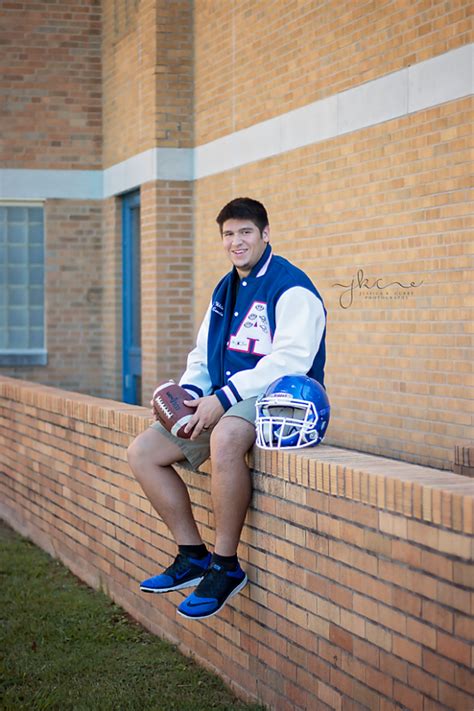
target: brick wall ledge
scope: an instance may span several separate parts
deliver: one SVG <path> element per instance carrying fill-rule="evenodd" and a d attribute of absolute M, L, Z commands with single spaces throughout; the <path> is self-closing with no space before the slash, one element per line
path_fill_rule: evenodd
<path fill-rule="evenodd" d="M 1 517 L 70 567 L 73 572 L 94 587 L 101 588 L 152 631 L 171 640 L 218 673 L 243 696 L 254 698 L 279 711 L 310 709 L 384 709 L 464 709 L 473 707 L 474 693 L 472 641 L 474 637 L 473 525 L 474 481 L 461 475 L 324 445 L 298 454 L 253 451 L 250 457 L 254 471 L 254 496 L 243 533 L 240 554 L 249 575 L 250 585 L 217 616 L 198 623 L 176 618 L 175 611 L 183 593 L 149 597 L 139 593 L 137 582 L 167 564 L 176 550 L 167 530 L 153 511 L 127 467 L 125 452 L 130 440 L 149 425 L 149 410 L 0 376 L 0 431 Z M 182 464 L 178 469 L 188 485 L 204 540 L 212 547 L 213 523 L 209 491 L 208 461 L 197 472 Z"/>

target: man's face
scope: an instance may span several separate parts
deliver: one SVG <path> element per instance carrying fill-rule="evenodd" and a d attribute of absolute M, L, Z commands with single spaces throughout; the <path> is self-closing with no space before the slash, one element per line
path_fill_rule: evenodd
<path fill-rule="evenodd" d="M 241 278 L 247 276 L 255 265 L 259 260 L 263 253 L 269 240 L 269 227 L 264 228 L 261 234 L 259 228 L 250 220 L 231 219 L 224 222 L 222 228 L 222 236 L 224 249 L 233 265 L 235 266 Z"/>

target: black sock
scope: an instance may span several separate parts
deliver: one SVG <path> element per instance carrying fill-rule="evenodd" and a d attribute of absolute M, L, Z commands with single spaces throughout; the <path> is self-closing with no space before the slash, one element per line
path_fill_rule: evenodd
<path fill-rule="evenodd" d="M 203 559 L 209 553 L 204 543 L 199 545 L 178 545 L 179 552 L 187 556 L 195 558 L 199 560 Z"/>
<path fill-rule="evenodd" d="M 237 569 L 238 565 L 238 558 L 236 554 L 232 556 L 222 556 L 213 552 L 212 561 L 222 566 L 225 570 L 233 571 Z"/>

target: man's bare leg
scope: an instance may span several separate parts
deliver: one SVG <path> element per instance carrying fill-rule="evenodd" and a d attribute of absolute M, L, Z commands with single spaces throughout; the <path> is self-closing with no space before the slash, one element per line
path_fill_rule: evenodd
<path fill-rule="evenodd" d="M 227 602 L 244 588 L 248 581 L 246 574 L 239 565 L 236 553 L 243 525 L 250 501 L 252 488 L 249 469 L 245 461 L 245 456 L 255 440 L 255 430 L 253 425 L 244 419 L 233 416 L 222 417 L 215 427 L 211 437 L 211 457 L 212 471 L 211 490 L 215 522 L 215 551 L 208 571 L 191 594 L 181 602 L 177 610 L 178 614 L 189 619 L 202 619 L 218 613 Z"/>
<path fill-rule="evenodd" d="M 189 495 L 186 486 L 171 464 L 184 459 L 184 455 L 179 447 L 165 437 L 157 429 L 149 428 L 137 437 L 130 446 L 127 453 L 129 464 L 135 476 L 153 507 L 168 527 L 178 545 L 198 545 L 203 543 L 193 515 Z"/>
<path fill-rule="evenodd" d="M 215 552 L 222 556 L 232 556 L 236 554 L 245 517 L 250 503 L 252 493 L 251 476 L 244 456 L 252 446 L 255 440 L 255 426 L 242 418 L 229 416 L 221 419 L 216 426 L 211 437 L 211 452 L 212 474 L 211 490 L 215 521 Z"/>

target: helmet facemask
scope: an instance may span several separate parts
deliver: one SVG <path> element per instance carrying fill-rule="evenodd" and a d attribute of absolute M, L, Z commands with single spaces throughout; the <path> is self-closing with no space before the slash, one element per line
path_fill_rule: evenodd
<path fill-rule="evenodd" d="M 289 449 L 306 447 L 314 445 L 318 440 L 319 434 L 316 427 L 318 420 L 318 414 L 313 403 L 296 399 L 283 393 L 264 396 L 257 401 L 256 440 L 257 446 L 263 449 Z"/>

